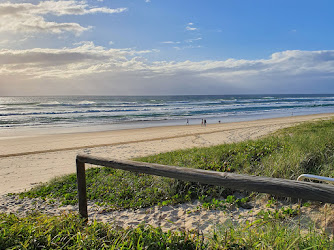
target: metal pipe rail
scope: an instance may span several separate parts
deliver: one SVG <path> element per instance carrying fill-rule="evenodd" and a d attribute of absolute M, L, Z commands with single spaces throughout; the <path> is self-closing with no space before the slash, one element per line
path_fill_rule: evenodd
<path fill-rule="evenodd" d="M 297 181 L 301 181 L 305 179 L 321 181 L 334 184 L 334 178 L 327 177 L 314 175 L 310 174 L 304 174 L 300 175 L 297 179 Z"/>
<path fill-rule="evenodd" d="M 129 171 L 173 178 L 186 181 L 198 182 L 205 184 L 221 186 L 232 188 L 236 190 L 244 190 L 296 198 L 310 200 L 334 203 L 334 186 L 322 184 L 305 182 L 275 178 L 245 175 L 230 173 L 180 167 L 124 160 L 125 161 L 116 161 L 116 160 L 88 155 L 78 155 L 76 158 L 77 178 L 79 206 L 79 214 L 83 217 L 88 219 L 86 186 L 85 167 L 85 163 Z"/>

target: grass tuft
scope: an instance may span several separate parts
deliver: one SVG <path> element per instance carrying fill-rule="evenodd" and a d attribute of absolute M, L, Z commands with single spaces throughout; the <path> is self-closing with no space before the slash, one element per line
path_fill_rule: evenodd
<path fill-rule="evenodd" d="M 179 231 L 171 232 L 172 231 L 164 232 L 159 228 L 154 228 L 150 226 L 141 225 L 135 228 L 124 229 L 116 228 L 111 225 L 94 221 L 93 223 L 86 225 L 84 221 L 77 216 L 70 214 L 59 216 L 48 216 L 40 214 L 31 215 L 23 218 L 20 218 L 13 214 L 0 214 L 0 249 L 102 249 L 204 249 L 205 246 L 202 238 L 192 233 Z"/>
<path fill-rule="evenodd" d="M 88 225 L 75 214 L 67 214 L 59 216 L 48 216 L 41 214 L 34 214 L 21 218 L 13 214 L 0 214 L 0 249 L 150 249 L 154 250 L 165 249 L 260 249 L 334 249 L 334 242 L 330 235 L 318 231 L 311 224 L 306 232 L 302 232 L 297 224 L 291 224 L 291 220 L 285 219 L 290 217 L 291 211 L 283 211 L 270 213 L 261 211 L 254 219 L 243 224 L 235 224 L 229 223 L 218 225 L 212 233 L 204 236 L 196 232 L 180 231 L 171 231 L 163 232 L 161 228 L 156 228 L 143 224 L 133 228 L 124 229 L 108 224 L 94 221 Z"/>

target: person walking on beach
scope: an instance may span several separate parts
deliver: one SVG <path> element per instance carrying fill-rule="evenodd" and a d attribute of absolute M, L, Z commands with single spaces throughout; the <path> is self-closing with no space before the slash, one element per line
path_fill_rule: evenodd
<path fill-rule="evenodd" d="M 204 120 L 202 118 L 201 126 L 205 125 L 204 124 Z"/>
<path fill-rule="evenodd" d="M 206 119 L 204 119 L 204 126 L 206 126 Z"/>
<path fill-rule="evenodd" d="M 189 125 L 189 119 L 186 120 L 186 125 Z"/>

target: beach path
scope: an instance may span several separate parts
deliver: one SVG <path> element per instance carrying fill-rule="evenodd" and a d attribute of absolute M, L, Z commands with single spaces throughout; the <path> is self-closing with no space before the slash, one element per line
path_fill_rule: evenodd
<path fill-rule="evenodd" d="M 318 115 L 298 116 L 233 123 L 217 124 L 209 124 L 205 128 L 199 125 L 183 126 L 156 127 L 137 129 L 98 132 L 44 135 L 15 138 L 0 138 L 0 195 L 12 192 L 18 192 L 27 190 L 39 183 L 48 181 L 55 177 L 75 172 L 75 158 L 77 154 L 82 153 L 118 159 L 127 159 L 181 149 L 196 147 L 203 147 L 258 138 L 282 128 L 306 121 L 318 119 L 326 119 L 334 116 L 334 114 L 316 114 Z"/>

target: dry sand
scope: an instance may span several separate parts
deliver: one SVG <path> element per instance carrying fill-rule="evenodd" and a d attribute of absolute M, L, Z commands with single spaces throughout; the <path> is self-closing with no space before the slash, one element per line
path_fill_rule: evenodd
<path fill-rule="evenodd" d="M 282 128 L 288 127 L 301 122 L 319 119 L 326 119 L 334 116 L 334 114 L 316 114 L 318 115 L 298 116 L 235 123 L 217 124 L 209 124 L 205 127 L 198 125 L 162 127 L 113 131 L 33 136 L 21 138 L 0 138 L 0 195 L 27 190 L 41 182 L 45 182 L 55 177 L 75 172 L 75 158 L 78 153 L 82 153 L 118 159 L 127 159 L 181 149 L 196 147 L 203 147 L 258 138 Z M 129 226 L 137 224 L 141 221 L 145 221 L 153 225 L 159 225 L 170 228 L 176 227 L 189 229 L 198 227 L 198 221 L 205 225 L 199 229 L 207 230 L 213 225 L 210 221 L 215 217 L 219 218 L 224 215 L 214 212 L 196 211 L 197 204 L 187 204 L 174 207 L 155 207 L 148 210 L 129 211 L 108 214 L 92 213 L 91 216 L 103 221 L 109 222 L 118 218 L 122 221 L 122 226 Z M 56 208 L 42 207 L 46 204 L 29 201 L 17 201 L 14 197 L 0 196 L 0 212 L 27 212 L 37 206 L 49 213 L 59 213 L 65 210 L 76 210 L 75 207 Z M 237 217 L 248 211 L 239 212 Z M 186 213 L 187 208 L 192 213 Z"/>
<path fill-rule="evenodd" d="M 244 225 L 246 221 L 251 222 L 256 221 L 262 211 L 274 211 L 283 208 L 291 208 L 296 209 L 298 205 L 287 201 L 281 201 L 271 207 L 267 207 L 265 202 L 260 199 L 250 203 L 252 209 L 246 209 L 232 205 L 228 206 L 223 210 L 208 210 L 198 201 L 194 201 L 190 203 L 180 204 L 173 206 L 156 206 L 134 210 L 113 211 L 107 212 L 106 208 L 98 206 L 92 202 L 88 200 L 89 221 L 95 220 L 125 228 L 134 227 L 142 223 L 150 225 L 154 227 L 161 227 L 164 231 L 171 230 L 195 230 L 206 235 L 222 227 L 226 227 Z M 23 216 L 38 211 L 50 215 L 58 215 L 66 213 L 78 211 L 78 206 L 66 205 L 68 206 L 59 206 L 58 202 L 49 203 L 38 199 L 20 199 L 14 196 L 6 196 L 4 195 L 0 197 L 0 212 L 10 213 L 14 213 L 19 216 Z M 324 206 L 318 203 L 314 203 L 307 207 L 301 206 L 299 215 L 289 219 L 290 226 L 299 228 L 303 231 L 307 232 L 313 224 L 317 228 L 324 228 L 329 233 L 333 233 L 334 225 L 334 217 L 333 206 L 327 205 Z"/>

